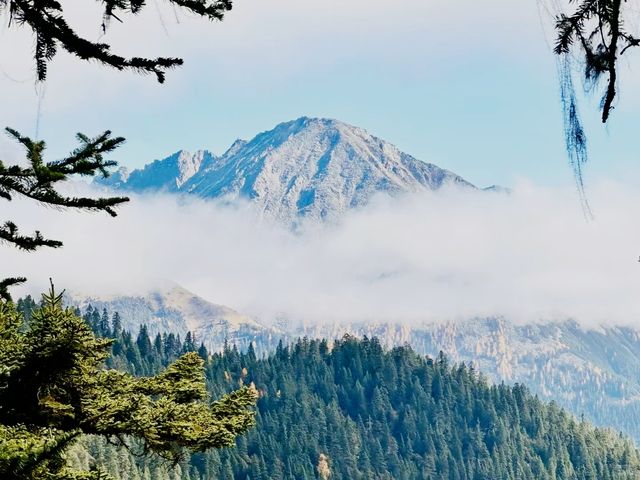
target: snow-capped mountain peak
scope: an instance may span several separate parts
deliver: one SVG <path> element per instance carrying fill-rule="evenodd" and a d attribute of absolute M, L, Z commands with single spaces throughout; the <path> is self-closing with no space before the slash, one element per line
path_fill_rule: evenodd
<path fill-rule="evenodd" d="M 280 124 L 271 130 L 260 133 L 249 141 L 238 140 L 219 158 L 206 151 L 200 151 L 193 155 L 181 151 L 163 160 L 157 160 L 141 169 L 131 172 L 127 179 L 109 183 L 117 188 L 134 191 L 161 190 L 190 194 L 205 198 L 249 199 L 267 216 L 286 221 L 293 221 L 301 217 L 321 219 L 337 217 L 348 209 L 365 205 L 373 195 L 380 193 L 393 194 L 437 189 L 449 185 L 476 188 L 461 177 L 435 165 L 423 162 L 401 151 L 393 145 L 370 134 L 365 130 L 334 119 L 300 117 L 302 118 Z"/>

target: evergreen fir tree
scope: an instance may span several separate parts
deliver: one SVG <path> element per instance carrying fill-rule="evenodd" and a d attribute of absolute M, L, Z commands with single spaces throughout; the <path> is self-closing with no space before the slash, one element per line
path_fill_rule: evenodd
<path fill-rule="evenodd" d="M 210 405 L 205 387 L 203 360 L 195 353 L 187 353 L 158 375 L 137 378 L 127 374 L 101 368 L 109 353 L 113 340 L 96 337 L 85 320 L 75 315 L 74 309 L 62 307 L 62 296 L 52 291 L 43 297 L 44 306 L 33 311 L 30 323 L 25 326 L 22 318 L 12 303 L 0 303 L 0 478 L 8 480 L 29 479 L 72 478 L 64 454 L 81 434 L 99 435 L 132 445 L 174 461 L 180 460 L 186 450 L 202 451 L 234 444 L 236 436 L 248 430 L 254 423 L 253 405 L 256 399 L 255 391 L 246 387 L 225 395 Z M 101 478 L 102 472 L 82 472 L 78 478 Z M 135 446 L 127 438 L 136 439 Z M 134 478 L 130 471 L 127 478 Z"/>
<path fill-rule="evenodd" d="M 120 335 L 122 331 L 122 321 L 119 312 L 114 312 L 112 316 L 111 325 L 113 338 L 117 339 Z"/>
<path fill-rule="evenodd" d="M 109 315 L 105 307 L 102 313 L 98 326 L 97 330 L 99 335 L 105 337 L 112 337 Z"/>

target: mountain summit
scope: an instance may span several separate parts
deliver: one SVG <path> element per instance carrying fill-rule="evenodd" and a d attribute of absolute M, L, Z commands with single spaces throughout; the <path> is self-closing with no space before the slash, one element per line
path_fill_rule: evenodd
<path fill-rule="evenodd" d="M 259 134 L 250 141 L 237 140 L 222 156 L 215 156 L 204 150 L 192 155 L 182 150 L 163 160 L 157 160 L 141 169 L 129 173 L 123 170 L 101 183 L 132 192 L 163 191 L 193 194 L 205 198 L 248 199 L 257 204 L 263 213 L 281 220 L 293 220 L 300 217 L 323 219 L 337 216 L 350 208 L 366 204 L 374 194 L 382 192 L 392 194 L 425 190 L 436 190 L 444 186 L 453 185 L 475 188 L 461 177 L 435 165 L 423 162 L 401 151 L 393 145 L 368 133 L 363 129 L 335 120 L 304 117 L 277 125 L 274 129 Z"/>

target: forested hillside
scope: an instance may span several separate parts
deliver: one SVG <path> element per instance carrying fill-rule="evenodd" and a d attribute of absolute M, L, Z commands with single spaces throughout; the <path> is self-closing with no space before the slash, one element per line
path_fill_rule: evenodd
<path fill-rule="evenodd" d="M 302 325 L 282 320 L 275 326 L 267 326 L 240 314 L 221 319 L 216 312 L 230 310 L 210 303 L 179 287 L 157 290 L 145 297 L 117 297 L 104 301 L 93 298 L 71 303 L 84 307 L 93 306 L 90 316 L 98 324 L 104 310 L 120 312 L 122 329 L 136 332 L 146 323 L 152 338 L 159 332 L 171 332 L 184 338 L 188 331 L 194 332 L 198 341 L 212 351 L 221 351 L 225 340 L 244 351 L 252 341 L 258 355 L 274 351 L 280 339 L 287 344 L 298 338 L 342 338 L 346 333 L 358 337 L 378 338 L 385 348 L 408 344 L 419 354 L 433 356 L 443 351 L 451 361 L 472 364 L 493 383 L 524 384 L 545 401 L 553 401 L 577 416 L 584 415 L 586 419 L 598 426 L 610 427 L 629 436 L 639 445 L 640 439 L 640 330 L 631 327 L 607 326 L 592 328 L 571 320 L 521 324 L 498 317 L 404 325 L 400 323 L 370 322 L 339 323 L 325 322 Z M 180 303 L 198 305 L 196 309 L 179 307 Z M 175 319 L 183 322 L 177 329 Z M 102 330 L 100 334 L 109 336 L 110 332 Z M 182 298 L 183 302 L 175 302 L 176 297 Z M 192 321 L 183 321 L 191 315 Z"/>
<path fill-rule="evenodd" d="M 475 318 L 453 322 L 436 322 L 422 325 L 378 324 L 370 322 L 354 323 L 346 325 L 325 323 L 292 330 L 295 338 L 307 336 L 311 338 L 340 338 L 346 334 L 378 338 L 385 347 L 408 344 L 419 354 L 435 356 L 442 350 L 451 361 L 472 364 L 494 383 L 523 384 L 545 401 L 553 401 L 578 416 L 584 415 L 590 422 L 622 431 L 640 445 L 640 330 L 632 327 L 612 326 L 589 327 L 572 320 L 521 324 L 501 318 Z"/>
<path fill-rule="evenodd" d="M 252 382 L 260 393 L 256 428 L 238 440 L 237 447 L 194 455 L 175 467 L 149 457 L 137 456 L 134 444 L 129 452 L 93 438 L 85 438 L 82 448 L 75 448 L 69 460 L 85 469 L 96 463 L 104 465 L 116 479 L 376 479 L 509 479 L 604 480 L 640 478 L 640 457 L 631 442 L 617 434 L 590 426 L 587 422 L 577 420 L 553 404 L 547 404 L 532 396 L 524 386 L 490 385 L 472 369 L 463 364 L 451 365 L 443 355 L 435 359 L 423 358 L 407 347 L 385 350 L 376 339 L 357 340 L 348 336 L 335 342 L 301 339 L 289 347 L 280 345 L 272 355 L 258 359 L 253 348 L 244 353 L 229 345 L 222 354 L 211 354 L 190 337 L 183 340 L 173 335 L 150 337 L 144 328 L 135 337 L 118 326 L 118 315 L 91 313 L 84 317 L 98 333 L 117 337 L 108 365 L 144 376 L 158 371 L 183 352 L 196 349 L 206 360 L 209 387 L 214 396 Z M 28 316 L 29 302 L 22 301 L 19 306 Z"/>

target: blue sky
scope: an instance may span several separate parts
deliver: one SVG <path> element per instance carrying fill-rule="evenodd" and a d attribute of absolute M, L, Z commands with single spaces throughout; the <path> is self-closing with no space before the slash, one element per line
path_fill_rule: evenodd
<path fill-rule="evenodd" d="M 52 159 L 73 148 L 75 131 L 96 134 L 108 128 L 129 140 L 113 157 L 132 168 L 182 149 L 208 148 L 220 154 L 237 138 L 248 138 L 281 122 L 305 115 L 336 118 L 364 128 L 414 156 L 452 170 L 478 185 L 518 185 L 513 196 L 481 196 L 466 192 L 394 200 L 351 213 L 339 227 L 297 236 L 207 202 L 184 203 L 163 196 L 137 198 L 116 217 L 52 211 L 20 200 L 6 204 L 8 218 L 20 218 L 25 231 L 37 227 L 66 243 L 64 249 L 26 254 L 10 249 L 0 250 L 0 265 L 30 278 L 27 288 L 33 293 L 46 288 L 49 276 L 67 288 L 116 293 L 148 286 L 159 279 L 171 279 L 210 300 L 258 316 L 285 311 L 295 317 L 311 311 L 324 318 L 326 307 L 354 318 L 423 319 L 426 311 L 441 319 L 500 313 L 523 318 L 578 318 L 587 322 L 636 322 L 640 313 L 637 291 L 640 218 L 637 117 L 640 112 L 638 56 L 622 64 L 621 99 L 607 130 L 598 125 L 597 99 L 583 102 L 581 109 L 589 130 L 592 158 L 585 177 L 596 221 L 585 222 L 564 150 L 555 60 L 549 45 L 551 16 L 544 8 L 544 0 L 396 0 L 238 0 L 225 22 L 211 25 L 150 1 L 146 15 L 113 25 L 106 37 L 121 54 L 183 56 L 186 66 L 170 74 L 165 85 L 157 85 L 152 78 L 114 72 L 61 55 L 51 65 L 48 83 L 34 87 L 31 36 L 0 26 L 0 86 L 3 92 L 0 125 L 9 125 L 48 140 Z M 85 0 L 64 0 L 73 24 L 90 38 L 99 38 L 100 13 Z M 5 139 L 0 139 L 0 158 L 19 161 L 21 153 Z M 95 262 L 95 250 L 104 252 L 99 277 L 86 279 L 86 265 Z M 283 268 L 273 269 L 273 258 L 284 258 Z M 398 271 L 388 282 L 368 282 Z"/>
<path fill-rule="evenodd" d="M 512 185 L 523 177 L 541 185 L 570 185 L 572 178 L 564 153 L 555 60 L 550 49 L 549 15 L 543 3 L 490 0 L 486 2 L 406 0 L 400 2 L 316 0 L 238 0 L 224 23 L 210 24 L 150 4 L 148 14 L 112 28 L 106 36 L 116 50 L 130 54 L 165 54 L 183 56 L 187 65 L 169 75 L 166 85 L 158 86 L 152 78 L 113 72 L 60 55 L 51 67 L 50 79 L 45 86 L 34 87 L 30 36 L 2 28 L 0 32 L 0 84 L 7 99 L 0 121 L 34 136 L 40 107 L 39 136 L 49 142 L 51 156 L 59 156 L 73 147 L 73 134 L 79 130 L 92 135 L 108 128 L 129 140 L 113 157 L 123 164 L 133 168 L 181 149 L 207 148 L 221 154 L 236 138 L 248 138 L 279 123 L 304 115 L 336 118 L 361 127 L 421 159 L 443 166 L 482 186 L 492 184 Z M 592 157 L 586 179 L 605 177 L 628 180 L 636 177 L 637 143 L 634 127 L 640 107 L 636 91 L 639 75 L 624 67 L 622 100 L 607 131 L 597 123 L 596 100 L 583 103 L 583 114 L 589 127 Z M 72 0 L 65 3 L 72 18 L 90 38 L 98 38 L 99 12 L 87 10 L 86 2 Z M 0 152 L 7 158 L 19 157 L 6 140 L 1 141 Z M 37 91 L 44 92 L 39 107 Z"/>

